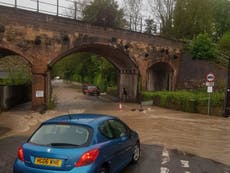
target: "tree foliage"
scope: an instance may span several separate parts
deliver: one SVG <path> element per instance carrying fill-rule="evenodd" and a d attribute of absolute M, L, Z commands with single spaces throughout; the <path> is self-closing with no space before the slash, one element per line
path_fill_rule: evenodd
<path fill-rule="evenodd" d="M 215 13 L 215 21 L 216 37 L 217 39 L 221 37 L 226 31 L 230 30 L 230 1 L 228 0 L 216 0 Z"/>
<path fill-rule="evenodd" d="M 116 1 L 112 0 L 93 0 L 88 6 L 87 4 L 83 10 L 83 21 L 85 21 L 91 23 L 95 25 L 107 27 L 123 27 L 125 22 L 123 16 L 124 18 L 124 13 L 122 9 L 119 9 L 119 7 Z"/>
<path fill-rule="evenodd" d="M 197 35 L 201 33 L 207 33 L 211 34 L 213 33 L 214 13 L 214 9 L 215 5 L 214 0 L 177 0 L 176 3 L 174 13 L 174 33 L 177 38 L 188 38 L 190 39 Z"/>
<path fill-rule="evenodd" d="M 22 57 L 16 56 L 5 56 L 7 57 L 0 58 L 0 71 L 6 72 L 7 75 L 5 77 L 1 78 L 0 79 L 0 85 L 19 85 L 30 84 L 31 82 L 31 70 L 28 64 L 24 61 Z"/>
<path fill-rule="evenodd" d="M 203 34 L 199 34 L 196 38 L 195 36 L 191 43 L 189 48 L 191 53 L 193 57 L 193 58 L 206 59 L 214 58 L 216 54 L 216 48 L 215 44 L 212 43 L 212 39 L 209 37 L 207 33 Z"/>
<path fill-rule="evenodd" d="M 117 75 L 116 70 L 112 64 L 108 62 L 105 58 L 89 53 L 79 53 L 77 54 L 71 54 L 70 56 L 66 57 L 58 62 L 53 66 L 52 72 L 52 76 L 59 76 L 64 79 L 69 80 L 75 81 L 83 83 L 87 83 L 94 84 L 100 87 L 100 89 L 105 90 L 110 86 L 115 86 L 117 81 L 116 82 L 116 77 Z"/>
<path fill-rule="evenodd" d="M 221 38 L 219 41 L 219 48 L 224 52 L 229 55 L 230 55 L 230 29 L 227 33 L 226 31 L 225 33 Z"/>
<path fill-rule="evenodd" d="M 155 17 L 158 21 L 156 22 L 160 23 L 161 34 L 166 36 L 171 37 L 173 24 L 173 15 L 175 3 L 175 0 L 148 0 L 149 4 Z"/>

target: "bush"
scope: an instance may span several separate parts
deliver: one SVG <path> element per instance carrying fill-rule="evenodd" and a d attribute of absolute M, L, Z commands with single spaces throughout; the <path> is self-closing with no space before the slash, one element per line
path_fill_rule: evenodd
<path fill-rule="evenodd" d="M 207 107 L 208 99 L 208 95 L 206 92 L 196 91 L 176 91 L 172 92 L 166 91 L 157 91 L 155 92 L 144 92 L 142 93 L 144 100 L 149 100 L 153 99 L 153 103 L 158 106 L 164 107 L 177 110 L 181 110 L 186 112 L 201 113 L 208 113 L 201 110 L 200 109 L 208 108 Z M 222 109 L 222 106 L 224 102 L 224 94 L 223 92 L 219 93 L 218 92 L 214 92 L 211 96 L 211 107 L 215 109 L 215 108 Z M 218 114 L 215 112 L 213 112 L 213 114 Z"/>
<path fill-rule="evenodd" d="M 216 46 L 215 45 L 212 41 L 210 37 L 209 37 L 207 33 L 205 34 L 200 34 L 192 40 L 189 46 L 189 50 L 193 57 L 193 58 L 204 59 L 210 59 L 214 58 L 217 52 Z"/>
<path fill-rule="evenodd" d="M 21 85 L 30 84 L 31 82 L 31 78 L 30 74 L 27 73 L 22 70 L 23 71 L 16 71 L 10 72 L 8 77 L 3 79 L 0 79 L 0 85 Z"/>

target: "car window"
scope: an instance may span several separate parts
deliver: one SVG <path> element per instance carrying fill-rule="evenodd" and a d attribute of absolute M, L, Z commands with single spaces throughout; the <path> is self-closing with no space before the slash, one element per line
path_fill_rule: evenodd
<path fill-rule="evenodd" d="M 121 121 L 115 120 L 109 120 L 109 123 L 112 130 L 112 132 L 115 138 L 124 137 L 124 136 L 128 136 L 129 131 L 128 130 L 127 126 L 124 125 Z"/>
<path fill-rule="evenodd" d="M 83 126 L 78 125 L 74 125 L 64 124 L 65 125 L 59 124 L 45 124 L 47 125 L 42 125 L 32 136 L 29 141 L 29 142 L 41 145 L 61 144 L 70 144 L 78 146 L 82 146 L 86 144 L 89 141 L 90 133 L 89 129 Z"/>
<path fill-rule="evenodd" d="M 114 138 L 112 131 L 112 130 L 108 121 L 106 121 L 102 123 L 99 128 L 100 131 L 105 137 L 110 138 Z"/>
<path fill-rule="evenodd" d="M 95 86 L 88 86 L 88 89 L 97 89 L 97 87 Z"/>

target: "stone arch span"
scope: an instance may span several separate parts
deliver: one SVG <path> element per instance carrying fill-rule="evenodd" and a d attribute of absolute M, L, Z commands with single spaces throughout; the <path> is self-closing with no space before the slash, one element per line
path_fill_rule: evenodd
<path fill-rule="evenodd" d="M 175 89 L 176 70 L 175 70 L 174 66 L 169 63 L 165 62 L 159 62 L 161 61 L 154 63 L 148 68 L 148 80 L 147 87 L 149 91 L 156 91 L 167 90 L 171 91 Z"/>
<path fill-rule="evenodd" d="M 133 59 L 127 54 L 120 49 L 106 44 L 99 43 L 95 43 L 89 44 L 90 43 L 86 44 L 83 44 L 79 45 L 60 54 L 51 61 L 49 62 L 48 66 L 51 66 L 50 67 L 55 63 L 61 59 L 73 53 L 82 52 L 90 52 L 101 56 L 105 58 L 117 69 L 118 75 L 118 94 L 121 99 L 122 97 L 122 92 L 125 87 L 128 92 L 127 101 L 131 101 L 132 102 L 137 100 L 138 91 L 137 90 L 139 70 L 137 65 L 134 59 Z"/>
<path fill-rule="evenodd" d="M 25 54 L 17 47 L 13 45 L 9 45 L 8 43 L 1 41 L 0 44 L 0 58 L 5 56 L 16 55 L 17 55 L 23 58 L 24 61 L 28 63 L 28 64 L 32 69 L 32 61 L 30 57 Z"/>

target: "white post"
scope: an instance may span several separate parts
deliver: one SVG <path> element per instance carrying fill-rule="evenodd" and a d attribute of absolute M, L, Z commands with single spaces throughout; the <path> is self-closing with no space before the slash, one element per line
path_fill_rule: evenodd
<path fill-rule="evenodd" d="M 208 115 L 210 115 L 210 107 L 211 97 L 211 93 L 209 93 L 208 102 Z"/>

